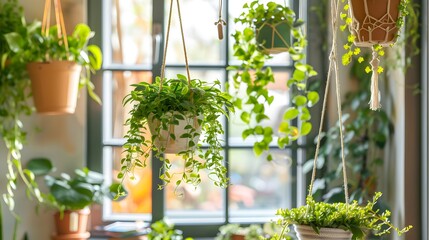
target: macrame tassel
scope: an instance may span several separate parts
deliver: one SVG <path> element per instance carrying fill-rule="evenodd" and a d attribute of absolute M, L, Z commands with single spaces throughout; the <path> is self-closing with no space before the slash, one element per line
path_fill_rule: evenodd
<path fill-rule="evenodd" d="M 370 109 L 373 110 L 377 110 L 381 108 L 380 100 L 380 96 L 378 84 L 378 68 L 380 60 L 379 61 L 377 51 L 373 50 L 373 57 L 370 63 L 372 67 L 371 87 L 371 96 L 369 104 L 370 104 Z"/>

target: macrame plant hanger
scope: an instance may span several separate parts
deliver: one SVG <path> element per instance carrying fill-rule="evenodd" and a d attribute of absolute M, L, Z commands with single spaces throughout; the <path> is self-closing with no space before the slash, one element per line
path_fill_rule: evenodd
<path fill-rule="evenodd" d="M 60 0 L 53 0 L 54 6 L 55 20 L 57 28 L 57 35 L 58 39 L 61 39 L 62 39 L 62 44 L 64 44 L 66 51 L 67 57 L 69 53 L 69 48 L 68 43 L 63 14 Z M 51 7 L 51 0 L 45 0 L 45 3 L 43 16 L 41 29 L 42 33 L 42 35 L 46 37 L 49 36 L 50 32 L 49 31 L 50 27 Z M 61 44 L 61 40 L 60 40 L 60 44 Z"/>
<path fill-rule="evenodd" d="M 217 25 L 218 35 L 219 40 L 222 40 L 224 37 L 223 30 L 223 26 L 227 24 L 225 20 L 222 19 L 223 1 L 224 0 L 219 0 L 219 19 L 213 24 Z"/>
<path fill-rule="evenodd" d="M 389 0 L 386 7 L 387 11 L 385 15 L 380 19 L 371 16 L 368 4 L 368 0 L 362 0 L 364 5 L 365 17 L 362 23 L 359 23 L 353 16 L 353 21 L 350 27 L 351 32 L 356 36 L 357 39 L 354 44 L 360 47 L 368 47 L 372 49 L 372 59 L 370 62 L 372 72 L 371 83 L 371 96 L 369 104 L 371 110 L 377 110 L 381 108 L 380 99 L 381 99 L 378 85 L 379 75 L 378 71 L 380 61 L 378 52 L 375 45 L 379 45 L 385 47 L 394 44 L 396 37 L 389 39 L 396 30 L 397 33 L 398 28 L 394 19 L 390 12 L 391 6 L 391 1 Z M 375 31 L 381 31 L 386 33 L 384 39 L 372 39 L 375 35 Z M 353 9 L 350 7 L 349 10 L 351 15 L 353 15 Z M 352 1 L 348 0 L 349 6 L 351 6 Z M 365 33 L 361 36 L 360 32 Z M 369 39 L 365 39 L 366 36 Z"/>
<path fill-rule="evenodd" d="M 164 55 L 163 62 L 161 68 L 160 90 L 159 90 L 161 93 L 163 86 L 163 82 L 165 78 L 165 68 L 166 64 L 167 52 L 169 42 L 169 38 L 171 26 L 172 10 L 174 2 L 174 0 L 170 0 L 169 16 L 168 21 L 166 36 L 166 41 L 164 51 Z M 189 65 L 188 60 L 186 47 L 183 28 L 181 13 L 179 0 L 176 0 L 179 19 L 179 22 L 181 34 L 183 50 L 184 51 L 185 65 L 187 75 L 189 90 L 191 87 L 191 81 Z M 198 116 L 194 116 L 194 128 L 196 128 L 198 124 L 197 117 Z M 191 104 L 193 101 L 193 93 L 191 90 L 190 94 L 190 98 Z M 174 132 L 174 125 L 170 125 L 170 129 L 169 130 L 170 132 Z M 170 139 L 170 141 L 175 141 L 172 139 Z"/>
<path fill-rule="evenodd" d="M 347 176 L 346 165 L 344 151 L 343 130 L 342 115 L 341 104 L 340 85 L 338 69 L 337 48 L 338 15 L 339 9 L 339 0 L 331 0 L 331 14 L 332 36 L 332 40 L 331 51 L 329 57 L 329 66 L 322 109 L 319 130 L 317 140 L 315 155 L 313 162 L 312 176 L 309 188 L 308 197 L 312 196 L 313 192 L 313 187 L 316 175 L 317 163 L 320 146 L 323 121 L 325 116 L 329 86 L 330 81 L 332 77 L 332 72 L 334 72 L 336 95 L 337 109 L 340 132 L 341 156 L 342 161 L 343 179 L 345 199 L 345 203 L 349 205 L 349 198 Z"/>

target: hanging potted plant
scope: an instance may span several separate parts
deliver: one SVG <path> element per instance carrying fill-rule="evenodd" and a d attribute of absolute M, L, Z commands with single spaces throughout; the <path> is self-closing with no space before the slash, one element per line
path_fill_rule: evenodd
<path fill-rule="evenodd" d="M 143 82 L 133 85 L 135 89 L 124 98 L 124 104 L 130 104 L 132 108 L 125 123 L 129 128 L 125 136 L 126 142 L 124 146 L 126 155 L 121 161 L 122 166 L 118 178 L 123 180 L 127 176 L 133 177 L 135 167 L 145 167 L 148 159 L 153 152 L 154 158 L 163 162 L 163 169 L 159 177 L 165 184 L 169 183 L 176 174 L 181 177 L 176 182 L 177 187 L 180 183 L 200 184 L 200 171 L 207 170 L 217 186 L 226 187 L 228 182 L 226 171 L 223 161 L 221 140 L 218 136 L 224 132 L 219 117 L 226 114 L 226 110 L 230 111 L 234 110 L 228 94 L 220 90 L 221 86 L 219 81 L 208 83 L 198 79 L 191 79 L 188 63 L 185 43 L 182 30 L 182 43 L 184 48 L 187 76 L 180 74 L 175 78 L 164 78 L 167 44 L 165 48 L 161 76 L 157 76 L 154 83 Z M 172 165 L 171 159 L 163 153 L 176 153 L 184 162 L 184 170 L 179 173 L 173 173 L 170 169 Z M 166 44 L 168 42 L 170 28 L 170 21 L 168 25 Z M 118 189 L 118 196 L 122 195 L 121 189 Z M 170 16 L 173 4 L 173 0 L 171 1 Z M 203 151 L 202 144 L 206 144 Z M 179 14 L 180 9 L 178 4 Z"/>
<path fill-rule="evenodd" d="M 369 200 L 365 206 L 360 206 L 357 201 L 349 202 L 348 184 L 344 146 L 344 128 L 341 120 L 343 119 L 341 106 L 340 85 L 338 67 L 336 41 L 337 33 L 336 29 L 337 25 L 337 20 L 332 20 L 333 38 L 330 54 L 330 58 L 328 74 L 324 98 L 323 102 L 320 126 L 322 126 L 326 109 L 329 86 L 332 77 L 335 81 L 336 98 L 338 111 L 339 135 L 341 155 L 341 163 L 344 193 L 345 197 L 344 202 L 334 203 L 316 202 L 312 197 L 317 166 L 318 156 L 320 148 L 322 128 L 319 128 L 313 165 L 312 175 L 306 200 L 306 205 L 297 208 L 287 209 L 279 209 L 277 213 L 280 217 L 278 223 L 283 226 L 284 232 L 289 232 L 289 227 L 293 224 L 299 240 L 316 239 L 364 239 L 366 234 L 372 231 L 375 235 L 379 236 L 388 233 L 392 230 L 396 231 L 399 236 L 410 230 L 413 226 L 408 226 L 401 229 L 394 226 L 390 221 L 390 211 L 379 212 L 380 210 L 375 209 L 375 205 L 382 194 L 380 192 L 376 192 L 371 202 Z M 332 15 L 336 17 L 338 6 L 336 2 L 332 0 Z"/>
<path fill-rule="evenodd" d="M 297 26 L 295 19 L 295 14 L 292 9 L 274 2 L 270 2 L 266 4 L 260 4 L 258 1 L 254 1 L 249 4 L 245 4 L 243 8 L 247 10 L 239 18 L 239 22 L 245 22 L 250 23 L 254 26 L 255 36 L 259 48 L 264 52 L 268 54 L 274 54 L 288 51 L 292 44 L 292 29 Z"/>
<path fill-rule="evenodd" d="M 54 177 L 48 174 L 54 171 L 54 167 L 49 159 L 41 158 L 30 159 L 27 165 L 26 171 L 31 172 L 34 177 L 40 176 L 44 176 L 45 181 L 50 193 L 42 193 L 43 198 L 42 205 L 55 210 L 54 218 L 56 231 L 52 236 L 52 240 L 69 239 L 88 239 L 90 235 L 87 229 L 88 221 L 90 213 L 90 206 L 94 204 L 101 204 L 105 196 L 113 199 L 119 184 L 114 183 L 109 186 L 104 184 L 104 176 L 100 173 L 89 170 L 88 168 L 76 169 L 73 177 L 65 173 L 61 173 L 60 177 Z"/>
<path fill-rule="evenodd" d="M 5 35 L 10 48 L 19 57 L 21 62 L 26 63 L 29 76 L 32 81 L 32 92 L 36 109 L 39 113 L 48 114 L 74 113 L 78 94 L 78 88 L 85 86 L 90 96 L 96 101 L 100 103 L 100 99 L 93 91 L 94 87 L 90 80 L 90 74 L 101 68 L 102 60 L 102 54 L 100 48 L 94 45 L 88 45 L 88 41 L 95 35 L 86 24 L 78 24 L 71 35 L 67 37 L 62 16 L 60 1 L 55 0 L 57 14 L 60 18 L 55 26 L 49 27 L 50 1 L 46 1 L 43 23 L 36 21 L 28 25 L 23 21 L 23 26 L 16 31 Z"/>
<path fill-rule="evenodd" d="M 343 10 L 340 14 L 340 18 L 344 20 L 345 24 L 339 27 L 344 30 L 348 27 L 350 31 L 350 35 L 347 42 L 344 46 L 346 52 L 343 56 L 342 60 L 344 65 L 348 65 L 354 56 L 361 54 L 360 47 L 370 47 L 372 50 L 372 59 L 369 66 L 366 67 L 366 72 L 372 72 L 371 87 L 370 109 L 375 110 L 381 108 L 380 101 L 378 83 L 378 74 L 382 73 L 384 70 L 380 63 L 379 57 L 385 55 L 383 47 L 394 45 L 399 35 L 400 30 L 404 24 L 404 19 L 408 14 L 409 0 L 350 0 L 346 3 L 342 0 L 344 4 Z M 363 57 L 359 57 L 359 62 L 364 62 Z"/>
<path fill-rule="evenodd" d="M 303 21 L 296 18 L 295 13 L 289 8 L 270 1 L 265 5 L 256 0 L 243 6 L 244 12 L 234 21 L 243 24 L 243 29 L 236 31 L 233 35 L 235 42 L 233 46 L 234 56 L 242 62 L 237 66 L 229 66 L 228 69 L 235 72 L 228 87 L 232 93 L 234 106 L 241 111 L 240 118 L 247 127 L 242 133 L 244 139 L 254 135 L 256 140 L 253 147 L 254 152 L 257 156 L 269 151 L 270 144 L 276 140 L 281 149 L 300 137 L 308 134 L 312 130 L 311 117 L 309 109 L 318 102 L 319 96 L 316 91 L 308 90 L 307 79 L 318 74 L 311 65 L 305 63 L 305 55 L 304 50 L 307 44 L 307 40 L 301 28 Z M 257 41 L 259 30 L 259 25 L 263 25 L 263 22 L 268 21 L 267 25 L 275 25 L 274 21 L 281 20 L 286 22 L 290 28 L 284 36 L 292 36 L 294 42 L 287 47 L 287 51 L 294 62 L 294 69 L 286 86 L 289 90 L 291 102 L 285 111 L 277 130 L 270 125 L 263 125 L 263 121 L 269 119 L 266 113 L 266 108 L 272 104 L 274 98 L 268 89 L 268 85 L 274 83 L 275 79 L 272 68 L 265 66 L 265 62 L 272 57 L 269 51 Z M 243 96 L 239 95 L 240 90 L 247 93 Z M 271 160 L 272 156 L 268 153 L 267 160 Z"/>

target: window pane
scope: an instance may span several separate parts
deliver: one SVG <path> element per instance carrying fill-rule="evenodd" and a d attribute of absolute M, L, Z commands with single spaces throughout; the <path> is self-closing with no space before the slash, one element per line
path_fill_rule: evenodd
<path fill-rule="evenodd" d="M 266 105 L 265 114 L 271 119 L 267 120 L 264 120 L 260 123 L 265 126 L 271 126 L 275 133 L 279 126 L 283 116 L 284 111 L 288 107 L 290 95 L 289 94 L 286 83 L 290 76 L 290 72 L 274 72 L 275 83 L 270 84 L 268 87 L 270 95 L 275 97 L 274 100 L 270 106 Z M 254 139 L 252 141 L 252 135 L 243 142 L 242 136 L 242 132 L 248 127 L 240 118 L 241 113 L 237 108 L 235 113 L 230 115 L 230 126 L 229 139 L 231 145 L 236 145 L 251 144 Z M 238 94 L 239 98 L 241 96 L 245 99 L 246 93 L 246 89 L 242 86 Z M 244 110 L 248 109 L 250 106 L 243 105 Z M 254 122 L 250 124 L 255 124 Z"/>
<path fill-rule="evenodd" d="M 189 63 L 194 64 L 219 64 L 224 63 L 224 47 L 225 41 L 220 41 L 217 36 L 217 28 L 214 23 L 219 19 L 218 14 L 219 5 L 218 1 L 206 0 L 189 0 L 180 2 L 182 21 L 186 44 Z M 184 54 L 181 35 L 176 1 L 174 1 L 169 43 L 167 53 L 167 64 L 185 64 Z M 168 13 L 170 6 L 169 1 L 166 1 L 165 28 L 167 30 L 168 17 Z"/>
<path fill-rule="evenodd" d="M 111 0 L 111 14 L 107 15 L 110 19 L 111 23 L 111 30 L 110 40 L 108 43 L 112 51 L 108 53 L 107 59 L 108 63 L 123 64 L 151 64 L 152 52 L 152 38 L 151 34 L 152 22 L 152 0 L 114 0 L 116 1 Z"/>
<path fill-rule="evenodd" d="M 294 178 L 291 174 L 292 159 L 290 158 L 291 150 L 272 150 L 274 160 L 270 162 L 265 160 L 266 156 L 255 157 L 252 149 L 231 149 L 229 152 L 229 157 L 231 185 L 229 191 L 229 207 L 232 218 L 255 216 L 266 217 L 273 217 L 277 208 L 291 207 L 293 198 L 292 189 Z"/>
<path fill-rule="evenodd" d="M 166 206 L 167 216 L 171 218 L 177 218 L 184 219 L 182 218 L 192 219 L 213 218 L 218 219 L 223 216 L 224 208 L 224 189 L 215 186 L 206 172 L 201 172 L 200 174 L 202 181 L 199 185 L 195 187 L 189 184 L 183 184 L 177 188 L 175 183 L 180 177 L 183 172 L 183 164 L 184 162 L 181 158 L 168 153 L 167 157 L 171 160 L 173 165 L 171 169 L 173 173 L 177 173 L 170 183 L 165 188 Z"/>
<path fill-rule="evenodd" d="M 106 206 L 107 215 L 116 215 L 116 217 L 123 215 L 123 219 L 132 218 L 132 214 L 138 214 L 137 220 L 144 218 L 142 214 L 146 214 L 146 218 L 149 219 L 152 208 L 152 170 L 150 166 L 150 162 L 147 162 L 148 166 L 144 168 L 136 168 L 134 172 L 135 174 L 135 180 L 130 180 L 127 176 L 123 183 L 125 188 L 128 193 L 127 197 L 121 201 L 116 202 L 106 201 L 107 208 Z M 105 172 L 110 172 L 112 177 L 111 181 L 119 181 L 115 178 L 119 172 L 121 167 L 120 160 L 124 157 L 123 148 L 119 147 L 104 147 L 104 164 Z"/>
<path fill-rule="evenodd" d="M 104 101 L 103 103 L 106 110 L 111 108 L 111 114 L 105 118 L 111 118 L 112 120 L 111 126 L 108 127 L 109 131 L 111 131 L 113 139 L 122 139 L 128 129 L 128 127 L 124 125 L 125 121 L 132 106 L 128 104 L 124 106 L 123 101 L 124 97 L 128 94 L 135 88 L 130 85 L 144 81 L 148 82 L 152 82 L 152 73 L 143 71 L 116 71 L 114 72 L 109 72 L 105 73 L 105 95 L 111 95 L 111 101 Z M 108 106 L 110 102 L 111 106 Z"/>

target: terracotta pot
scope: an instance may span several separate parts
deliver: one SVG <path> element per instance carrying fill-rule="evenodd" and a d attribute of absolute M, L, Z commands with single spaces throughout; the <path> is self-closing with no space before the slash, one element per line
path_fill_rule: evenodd
<path fill-rule="evenodd" d="M 375 44 L 379 44 L 383 46 L 387 46 L 394 43 L 398 34 L 397 22 L 400 16 L 399 9 L 400 0 L 349 0 L 350 11 L 353 21 L 350 27 L 352 32 L 356 37 L 355 45 L 362 47 L 369 47 Z"/>
<path fill-rule="evenodd" d="M 321 228 L 318 235 L 315 231 L 314 231 L 312 227 L 305 225 L 294 225 L 297 237 L 301 240 L 319 240 L 323 239 L 340 240 L 351 240 L 352 238 L 352 234 L 350 231 L 346 231 L 342 229 L 334 228 Z"/>
<path fill-rule="evenodd" d="M 70 234 L 58 235 L 52 235 L 51 238 L 53 240 L 85 240 L 89 238 L 90 236 L 90 232 L 87 232 L 83 233 Z"/>
<path fill-rule="evenodd" d="M 291 28 L 287 22 L 283 21 L 276 24 L 272 25 L 268 23 L 264 23 L 256 28 L 256 41 L 261 44 L 262 50 L 263 51 L 269 54 L 275 54 L 288 51 L 291 44 Z"/>
<path fill-rule="evenodd" d="M 79 234 L 83 235 L 83 234 L 87 233 L 87 228 L 88 220 L 90 212 L 89 208 L 85 208 L 85 209 L 73 211 L 64 211 L 63 217 L 58 211 L 54 216 L 56 227 L 56 232 L 57 236 L 74 234 Z"/>
<path fill-rule="evenodd" d="M 27 68 L 32 84 L 32 91 L 35 105 L 37 112 L 44 114 L 55 114 L 74 113 L 76 106 L 78 92 L 79 80 L 82 67 L 74 62 L 68 61 L 53 61 L 51 62 L 34 62 L 27 64 Z"/>
<path fill-rule="evenodd" d="M 164 153 L 178 153 L 185 150 L 195 148 L 193 147 L 189 148 L 188 146 L 189 138 L 180 138 L 181 135 L 189 132 L 189 130 L 184 128 L 188 125 L 190 125 L 196 128 L 197 136 L 193 138 L 193 143 L 197 144 L 199 140 L 199 136 L 201 133 L 201 127 L 198 123 L 198 119 L 203 119 L 203 115 L 196 117 L 188 117 L 183 120 L 179 120 L 179 124 L 175 125 L 171 124 L 168 130 L 161 129 L 159 137 L 154 140 L 154 145 L 159 149 L 165 148 Z M 156 130 L 160 125 L 160 121 L 150 116 L 148 124 L 151 133 L 153 136 L 156 132 Z M 174 113 L 169 112 L 165 115 L 170 116 L 173 114 L 182 114 L 174 111 Z M 176 139 L 171 138 L 169 134 L 174 134 L 176 137 Z"/>
<path fill-rule="evenodd" d="M 245 240 L 245 235 L 239 234 L 232 234 L 231 236 L 231 240 Z"/>

